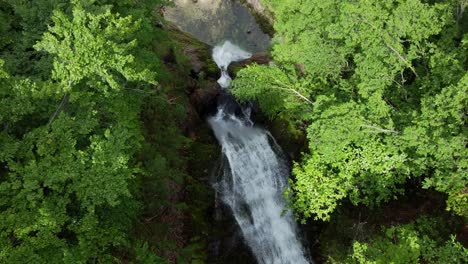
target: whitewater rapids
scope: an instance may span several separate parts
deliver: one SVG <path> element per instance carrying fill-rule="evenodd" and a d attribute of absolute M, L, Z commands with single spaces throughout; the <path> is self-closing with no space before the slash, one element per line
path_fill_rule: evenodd
<path fill-rule="evenodd" d="M 289 172 L 286 162 L 282 157 L 281 151 L 268 131 L 253 126 L 248 115 L 236 115 L 230 106 L 223 104 L 218 106 L 217 114 L 209 118 L 208 121 L 222 147 L 223 154 L 228 163 L 224 169 L 224 174 L 221 180 L 214 185 L 219 192 L 222 200 L 231 210 L 235 219 L 238 224 L 247 243 L 259 263 L 266 264 L 302 264 L 309 263 L 300 240 L 298 238 L 297 226 L 291 213 L 285 210 L 282 192 L 287 185 L 287 179 Z M 226 40 L 223 45 L 215 47 L 213 51 L 213 57 L 221 71 L 221 77 L 218 82 L 222 88 L 228 88 L 231 80 L 226 70 L 231 62 L 248 58 L 252 55 Z"/>

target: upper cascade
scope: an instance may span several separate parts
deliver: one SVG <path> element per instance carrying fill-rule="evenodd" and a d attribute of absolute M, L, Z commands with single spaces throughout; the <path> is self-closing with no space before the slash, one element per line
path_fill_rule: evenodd
<path fill-rule="evenodd" d="M 212 56 L 215 62 L 221 71 L 221 76 L 217 81 L 223 89 L 228 88 L 230 85 L 231 80 L 232 80 L 227 71 L 229 65 L 233 62 L 241 61 L 249 58 L 253 55 L 248 52 L 243 50 L 239 47 L 233 44 L 229 41 L 225 41 L 221 46 L 216 46 L 213 50 Z"/>

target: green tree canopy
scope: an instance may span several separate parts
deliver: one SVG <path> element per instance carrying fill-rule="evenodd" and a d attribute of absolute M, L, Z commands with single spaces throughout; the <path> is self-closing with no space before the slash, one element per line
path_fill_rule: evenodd
<path fill-rule="evenodd" d="M 34 47 L 49 54 L 53 61 L 51 79 L 46 81 L 40 76 L 7 75 L 4 71 L 0 71 L 0 122 L 1 126 L 0 175 L 0 207 L 2 211 L 0 218 L 0 263 L 86 263 L 90 261 L 113 262 L 116 249 L 130 247 L 128 232 L 140 206 L 135 196 L 136 176 L 142 172 L 135 158 L 142 145 L 139 116 L 144 94 L 130 92 L 134 87 L 150 93 L 148 88 L 155 84 L 155 75 L 143 65 L 135 65 L 135 59 L 132 53 L 138 45 L 134 39 L 141 23 L 129 17 L 122 17 L 111 12 L 111 6 L 86 11 L 80 4 L 71 5 L 71 16 L 59 10 L 54 11 L 51 20 L 53 24 Z"/>
<path fill-rule="evenodd" d="M 458 1 L 423 1 L 417 0 L 367 1 L 293 1 L 265 0 L 274 12 L 276 33 L 272 53 L 276 64 L 268 66 L 255 65 L 240 71 L 233 85 L 233 93 L 242 100 L 257 99 L 264 111 L 274 118 L 280 118 L 301 126 L 306 122 L 310 151 L 293 168 L 295 179 L 291 186 L 292 206 L 306 218 L 328 219 L 341 200 L 347 198 L 353 203 L 374 206 L 403 194 L 407 179 L 422 178 L 424 188 L 432 188 L 448 194 L 447 208 L 465 217 L 468 210 L 467 177 L 466 124 L 467 85 L 466 81 L 467 45 L 468 36 L 463 26 Z"/>

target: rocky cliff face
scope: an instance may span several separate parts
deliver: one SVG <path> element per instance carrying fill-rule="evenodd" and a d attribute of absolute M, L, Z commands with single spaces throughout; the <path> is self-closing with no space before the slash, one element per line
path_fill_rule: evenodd
<path fill-rule="evenodd" d="M 261 0 L 240 0 L 240 2 L 247 6 L 250 10 L 255 19 L 262 30 L 264 32 L 270 36 L 271 37 L 273 37 L 274 33 L 274 27 L 273 29 L 274 20 L 274 16 L 271 9 L 267 6 L 263 4 Z"/>
<path fill-rule="evenodd" d="M 247 3 L 251 5 L 251 6 L 255 11 L 259 13 L 263 13 L 265 11 L 265 7 L 262 5 L 260 0 L 246 0 Z"/>
<path fill-rule="evenodd" d="M 164 15 L 165 19 L 171 22 L 183 31 L 190 34 L 199 40 L 211 46 L 216 46 L 226 40 L 230 40 L 233 43 L 252 53 L 263 51 L 268 48 L 270 40 L 269 36 L 265 34 L 261 27 L 257 24 L 258 20 L 251 14 L 257 14 L 253 7 L 247 8 L 247 3 L 242 1 L 220 0 L 173 0 L 174 6 L 165 8 Z"/>

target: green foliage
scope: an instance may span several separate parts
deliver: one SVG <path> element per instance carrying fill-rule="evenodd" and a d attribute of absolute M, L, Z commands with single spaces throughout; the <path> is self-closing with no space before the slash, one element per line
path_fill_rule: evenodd
<path fill-rule="evenodd" d="M 273 117 L 277 116 L 287 112 L 290 116 L 299 111 L 310 109 L 307 105 L 303 107 L 302 103 L 309 103 L 307 98 L 308 96 L 307 91 L 304 87 L 307 83 L 301 83 L 296 76 L 294 69 L 289 68 L 282 68 L 273 66 L 269 67 L 260 65 L 253 65 L 241 70 L 236 80 L 233 84 L 233 94 L 244 101 L 249 100 L 257 100 L 262 108 L 268 116 Z M 244 87 L 250 87 L 246 90 Z M 303 111 L 299 112 L 304 113 Z"/>
<path fill-rule="evenodd" d="M 166 35 L 153 29 L 151 19 L 153 5 L 163 1 L 89 1 L 63 1 L 41 0 L 37 1 L 0 1 L 0 32 L 7 37 L 0 42 L 0 140 L 0 210 L 0 263 L 83 263 L 94 262 L 109 263 L 119 261 L 119 254 L 125 253 L 131 259 L 146 263 L 164 263 L 145 242 L 134 243 L 129 233 L 142 209 L 140 198 L 144 175 L 165 178 L 180 177 L 178 152 L 187 142 L 173 119 L 182 119 L 185 113 L 183 107 L 168 110 L 165 92 L 151 89 L 156 83 L 155 70 L 161 69 L 160 58 L 166 50 L 155 52 L 157 38 L 165 41 L 165 50 L 173 44 Z M 142 127 L 140 117 L 148 102 L 161 104 L 154 114 L 164 113 L 167 119 L 154 130 L 165 134 L 171 141 L 158 138 L 161 149 L 148 158 L 160 157 L 152 166 L 147 166 L 148 157 L 140 157 L 147 145 L 148 136 Z M 117 14 L 112 4 L 123 10 L 131 10 L 138 19 L 128 16 L 123 17 Z M 154 37 L 141 37 L 149 32 L 154 33 Z"/>
<path fill-rule="evenodd" d="M 455 240 L 455 236 L 451 236 L 449 240 L 445 241 L 438 241 L 425 234 L 426 228 L 434 228 L 428 225 L 429 221 L 422 219 L 415 224 L 410 224 L 387 228 L 383 229 L 383 234 L 369 243 L 365 243 L 356 241 L 353 245 L 353 253 L 343 263 L 393 263 L 397 264 L 412 263 L 464 263 L 468 261 L 468 250 Z"/>
<path fill-rule="evenodd" d="M 304 216 L 304 220 L 312 216 L 312 214 L 316 215 L 316 218 L 323 219 L 328 219 L 330 214 L 336 207 L 338 201 L 345 197 L 347 192 L 352 186 L 346 186 L 347 183 L 337 177 L 329 177 L 325 168 L 318 163 L 318 157 L 315 155 L 307 160 L 307 163 L 302 166 L 298 164 L 294 165 L 293 173 L 296 177 L 297 183 L 293 185 L 293 189 L 294 193 L 286 192 L 289 194 L 294 195 L 295 201 L 293 205 L 295 210 L 303 212 Z M 313 203 L 309 202 L 313 200 Z"/>
<path fill-rule="evenodd" d="M 199 242 L 197 238 L 194 238 L 189 245 L 182 250 L 181 255 L 178 259 L 177 263 L 182 263 L 201 264 L 205 263 L 206 255 L 205 251 L 206 245 L 203 244 Z"/>
<path fill-rule="evenodd" d="M 155 255 L 154 254 L 146 242 L 140 242 L 136 247 L 136 259 L 137 263 L 143 263 L 160 264 L 164 264 L 168 262 L 165 260 Z"/>
<path fill-rule="evenodd" d="M 134 57 L 130 54 L 137 42 L 130 39 L 138 29 L 138 23 L 133 21 L 131 17 L 122 18 L 112 14 L 108 8 L 104 13 L 95 15 L 85 12 L 82 7 L 78 6 L 73 9 L 73 19 L 69 20 L 65 14 L 59 11 L 54 12 L 53 20 L 54 26 L 49 28 L 50 33 L 45 33 L 42 40 L 33 47 L 37 49 L 46 51 L 54 56 L 54 70 L 52 76 L 55 80 L 59 80 L 63 87 L 63 91 L 68 92 L 72 86 L 82 81 L 86 78 L 93 78 L 89 81 L 98 89 L 102 89 L 102 93 L 107 94 L 107 86 L 114 90 L 120 89 L 115 72 L 120 74 L 126 81 L 144 81 L 155 84 L 154 78 L 148 70 L 136 72 L 133 65 Z"/>
<path fill-rule="evenodd" d="M 264 111 L 272 118 L 280 117 L 302 127 L 307 124 L 310 153 L 303 155 L 303 161 L 295 164 L 293 171 L 295 178 L 288 193 L 292 199 L 292 207 L 305 218 L 328 219 L 342 199 L 348 199 L 354 204 L 376 206 L 404 192 L 405 181 L 410 178 L 422 178 L 424 188 L 432 188 L 448 194 L 447 208 L 464 217 L 468 211 L 466 187 L 467 183 L 466 121 L 467 87 L 466 75 L 467 49 L 467 36 L 461 25 L 463 18 L 456 12 L 459 3 L 455 1 L 437 1 L 433 3 L 418 0 L 368 1 L 299 1 L 265 0 L 275 13 L 275 43 L 272 53 L 276 63 L 270 66 L 252 66 L 240 71 L 234 83 L 234 94 L 242 100 L 257 99 Z"/>
<path fill-rule="evenodd" d="M 468 194 L 466 190 L 468 179 L 468 154 L 465 148 L 466 138 L 466 106 L 468 103 L 468 74 L 465 74 L 459 82 L 443 88 L 442 91 L 434 96 L 423 97 L 421 101 L 421 115 L 414 119 L 414 125 L 406 128 L 403 136 L 408 143 L 408 147 L 416 152 L 414 163 L 420 167 L 433 168 L 432 177 L 425 178 L 423 185 L 425 189 L 433 187 L 437 190 L 449 194 L 447 202 L 449 209 L 460 215 L 468 217 Z"/>
<path fill-rule="evenodd" d="M 8 74 L 3 70 L 4 61 L 0 59 L 0 79 L 3 79 L 8 78 Z"/>

